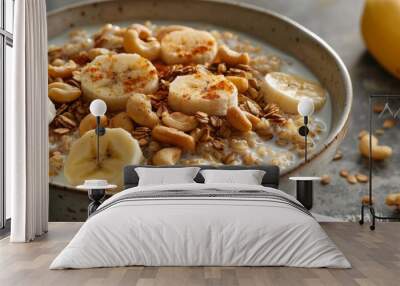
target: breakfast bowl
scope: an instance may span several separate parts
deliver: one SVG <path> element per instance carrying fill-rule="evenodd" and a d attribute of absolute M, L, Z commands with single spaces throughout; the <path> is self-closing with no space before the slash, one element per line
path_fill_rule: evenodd
<path fill-rule="evenodd" d="M 261 50 L 278 57 L 282 61 L 286 74 L 293 73 L 318 84 L 323 90 L 324 102 L 314 117 L 321 122 L 321 134 L 309 152 L 307 164 L 305 163 L 301 152 L 295 155 L 296 159 L 285 165 L 282 161 L 257 161 L 258 164 L 281 164 L 281 175 L 284 179 L 294 175 L 319 175 L 319 171 L 331 161 L 348 128 L 352 99 L 352 90 L 350 77 L 342 61 L 332 48 L 316 35 L 292 20 L 271 11 L 251 6 L 223 1 L 204 0 L 198 1 L 175 0 L 169 1 L 147 1 L 133 0 L 131 1 L 114 1 L 86 2 L 69 6 L 50 12 L 47 16 L 49 44 L 61 45 L 65 42 L 68 31 L 82 29 L 90 33 L 97 31 L 108 22 L 123 27 L 135 23 L 139 23 L 149 28 L 172 25 L 186 26 L 195 29 L 208 31 L 218 39 L 229 41 L 227 38 L 237 35 L 243 40 L 240 47 L 244 48 L 249 44 L 251 50 Z M 74 188 L 61 172 L 50 179 L 52 185 Z M 187 115 L 180 114 L 166 118 L 167 122 L 199 115 L 187 108 Z M 294 112 L 292 107 L 287 118 L 301 125 L 302 118 Z M 184 158 L 176 164 L 189 165 L 191 161 L 196 166 L 199 162 L 191 158 Z M 246 157 L 235 163 L 250 165 Z M 271 93 L 262 83 L 260 90 L 266 94 Z M 264 83 L 265 79 L 265 71 L 260 80 Z M 121 103 L 111 106 L 118 109 Z M 213 115 L 221 115 L 217 109 Z M 294 151 L 289 147 L 286 153 Z M 289 180 L 282 180 L 284 186 Z M 151 162 L 145 158 L 144 164 Z M 214 163 L 207 160 L 204 164 Z M 285 105 L 280 108 L 285 110 Z M 138 134 L 133 131 L 133 136 Z"/>

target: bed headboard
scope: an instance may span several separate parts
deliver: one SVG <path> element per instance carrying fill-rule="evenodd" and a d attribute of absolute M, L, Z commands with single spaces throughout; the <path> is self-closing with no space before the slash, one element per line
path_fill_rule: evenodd
<path fill-rule="evenodd" d="M 266 172 L 264 176 L 262 181 L 262 185 L 267 187 L 278 188 L 279 184 L 280 171 L 278 166 L 269 165 L 253 166 L 225 166 L 227 165 L 220 166 L 198 165 L 197 167 L 201 168 L 201 170 L 208 169 L 234 170 L 240 170 L 253 169 L 262 170 Z M 187 166 L 159 166 L 161 167 L 153 166 L 132 165 L 124 167 L 124 189 L 138 186 L 139 179 L 135 169 L 137 167 L 160 168 L 164 168 L 166 167 L 170 168 L 189 167 Z M 200 173 L 193 179 L 198 183 L 203 183 L 204 179 Z"/>

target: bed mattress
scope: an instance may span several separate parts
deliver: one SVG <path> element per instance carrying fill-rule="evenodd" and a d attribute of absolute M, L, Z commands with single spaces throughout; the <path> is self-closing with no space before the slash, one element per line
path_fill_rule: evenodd
<path fill-rule="evenodd" d="M 126 190 L 106 200 L 92 216 L 86 221 L 73 239 L 51 264 L 50 269 L 110 267 L 137 265 L 152 266 L 279 266 L 349 268 L 350 264 L 341 252 L 329 238 L 311 214 L 294 198 L 279 190 L 262 186 L 229 184 L 198 184 L 194 183 L 157 186 L 140 186 Z"/>

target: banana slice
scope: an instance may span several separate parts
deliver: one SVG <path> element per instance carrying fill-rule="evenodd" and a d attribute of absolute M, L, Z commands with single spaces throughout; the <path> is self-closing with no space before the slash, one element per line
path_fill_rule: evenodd
<path fill-rule="evenodd" d="M 284 111 L 288 113 L 296 114 L 298 113 L 297 108 L 300 99 L 304 97 L 308 98 L 312 100 L 316 111 L 322 108 L 326 101 L 326 91 L 317 83 L 304 79 L 300 77 L 280 72 L 270 72 L 265 77 L 265 81 L 263 81 L 261 87 L 263 88 L 266 101 L 276 103 Z"/>
<path fill-rule="evenodd" d="M 158 88 L 158 76 L 155 68 L 150 61 L 136 54 L 118 54 L 114 55 L 103 55 L 97 57 L 82 70 L 81 75 L 81 82 L 84 99 L 91 101 L 98 98 L 105 101 L 109 111 L 120 111 L 125 110 L 127 100 L 134 93 L 140 93 L 149 94 L 155 92 Z"/>
<path fill-rule="evenodd" d="M 194 114 L 199 111 L 204 112 L 210 115 L 226 115 L 229 107 L 238 105 L 238 92 L 236 86 L 222 75 L 215 75 L 204 72 L 197 72 L 197 73 L 183 76 L 179 76 L 169 85 L 168 105 L 175 111 L 179 111 L 188 114 Z"/>
<path fill-rule="evenodd" d="M 162 38 L 161 45 L 161 57 L 164 62 L 168 64 L 187 64 L 192 63 L 203 64 L 212 62 L 216 56 L 218 51 L 217 41 L 215 39 L 209 32 L 192 29 L 184 29 L 182 30 L 174 31 L 167 34 Z"/>
<path fill-rule="evenodd" d="M 97 166 L 96 157 L 97 146 L 96 143 L 96 135 L 94 130 L 89 131 L 73 143 L 64 167 L 64 174 L 66 178 L 71 185 L 78 185 L 89 179 L 105 179 L 110 183 L 122 186 L 122 180 L 123 168 L 127 165 L 140 163 L 143 157 L 142 152 L 137 140 L 132 137 L 128 132 L 121 128 L 107 128 L 105 134 L 100 137 L 100 164 Z"/>
<path fill-rule="evenodd" d="M 52 122 L 56 115 L 56 110 L 55 106 L 52 101 L 48 98 L 47 97 L 48 105 L 48 123 L 50 124 Z"/>

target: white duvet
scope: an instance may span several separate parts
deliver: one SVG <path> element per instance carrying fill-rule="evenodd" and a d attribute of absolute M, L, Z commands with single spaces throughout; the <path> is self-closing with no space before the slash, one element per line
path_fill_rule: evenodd
<path fill-rule="evenodd" d="M 102 204 L 103 210 L 89 218 L 69 244 L 51 264 L 50 269 L 106 267 L 126 266 L 131 265 L 160 266 L 279 266 L 349 268 L 350 264 L 313 217 L 290 205 L 254 198 L 170 198 L 124 201 L 113 204 L 120 198 L 134 192 L 177 190 L 202 190 L 211 188 L 222 191 L 227 190 L 261 190 L 287 197 L 293 201 L 297 201 L 292 197 L 276 189 L 250 185 L 212 184 L 184 184 L 180 185 L 146 186 L 131 188 L 112 197 Z"/>

